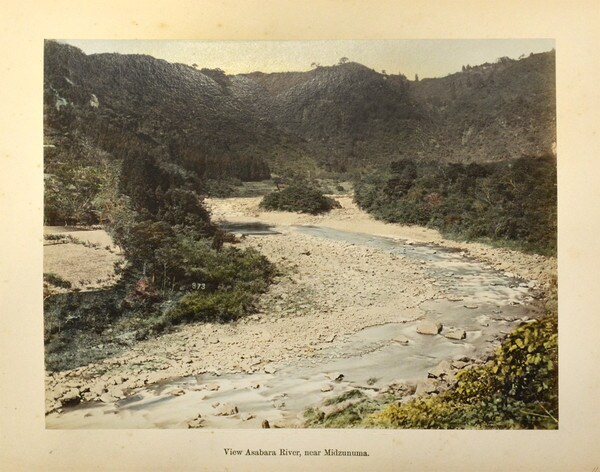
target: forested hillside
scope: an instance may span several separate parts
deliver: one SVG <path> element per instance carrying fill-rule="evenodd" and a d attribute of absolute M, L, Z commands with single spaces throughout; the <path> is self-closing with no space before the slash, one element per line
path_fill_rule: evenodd
<path fill-rule="evenodd" d="M 307 161 L 315 161 L 327 170 L 337 172 L 390 162 L 402 157 L 457 162 L 476 162 L 509 159 L 552 152 L 555 137 L 554 52 L 536 54 L 518 61 L 502 57 L 496 63 L 464 67 L 463 71 L 443 78 L 412 81 L 401 75 L 387 75 L 350 61 L 326 67 L 318 66 L 308 72 L 262 73 L 229 76 L 219 70 L 201 69 L 138 55 L 103 54 L 87 55 L 73 47 L 48 40 L 45 49 L 45 124 L 46 144 L 51 144 L 66 133 L 88 139 L 100 148 L 120 158 L 132 153 L 158 151 L 164 160 L 180 165 L 204 178 L 236 177 L 244 181 L 269 178 L 269 162 L 274 171 L 300 169 Z"/>
<path fill-rule="evenodd" d="M 259 116 L 265 120 L 272 120 L 278 127 L 302 139 L 306 150 L 327 170 L 341 172 L 373 166 L 378 167 L 403 157 L 425 161 L 461 162 L 483 162 L 517 158 L 523 155 L 539 155 L 552 152 L 556 138 L 555 108 L 554 51 L 516 60 L 501 58 L 495 63 L 472 67 L 466 65 L 463 71 L 446 77 L 411 81 L 404 76 L 380 73 L 356 63 L 347 62 L 302 73 L 255 73 L 236 77 L 234 84 L 243 84 L 243 96 L 252 100 Z"/>
<path fill-rule="evenodd" d="M 223 70 L 169 63 L 146 55 L 91 54 L 55 41 L 46 41 L 44 61 L 44 179 L 45 183 L 44 320 L 47 378 L 47 409 L 59 421 L 66 408 L 95 399 L 110 406 L 111 418 L 124 406 L 127 419 L 136 415 L 135 397 L 144 399 L 143 422 L 155 405 L 169 403 L 136 396 L 143 390 L 155 397 L 158 382 L 213 374 L 210 386 L 180 383 L 165 396 L 196 395 L 205 389 L 232 397 L 198 397 L 204 409 L 174 423 L 161 413 L 158 425 L 234 427 L 254 419 L 257 426 L 285 427 L 301 411 L 295 409 L 322 393 L 324 409 L 307 408 L 306 426 L 424 428 L 557 428 L 558 419 L 555 257 L 557 246 L 557 189 L 554 51 L 474 66 L 443 78 L 410 80 L 403 75 L 380 72 L 343 58 L 334 66 L 313 65 L 312 71 L 227 75 Z M 328 368 L 341 351 L 361 361 L 361 369 L 332 374 Z M 445 240 L 423 226 L 438 229 L 450 238 L 483 241 L 537 254 Z M 421 375 L 427 378 L 397 385 L 399 375 L 390 368 L 407 363 L 406 380 Z M 263 191 L 264 198 L 212 198 L 238 196 L 250 188 Z M 359 335 L 368 337 L 380 347 L 367 352 Z M 294 361 L 304 358 L 315 367 L 314 376 Z M 372 215 L 387 222 L 421 226 L 416 228 L 373 221 Z M 383 330 L 360 335 L 367 327 Z"/>
<path fill-rule="evenodd" d="M 523 249 L 554 256 L 556 252 L 557 223 L 556 160 L 552 155 L 539 157 L 523 157 L 513 161 L 505 161 L 483 164 L 420 164 L 412 160 L 406 159 L 393 162 L 388 169 L 368 175 L 357 184 L 355 191 L 355 200 L 361 208 L 385 221 L 434 227 L 451 236 L 469 239 L 487 238 L 491 240 L 514 244 Z"/>

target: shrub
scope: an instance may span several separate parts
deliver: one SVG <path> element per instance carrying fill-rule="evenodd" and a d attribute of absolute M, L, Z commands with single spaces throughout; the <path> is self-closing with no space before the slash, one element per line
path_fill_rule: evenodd
<path fill-rule="evenodd" d="M 72 284 L 58 275 L 54 273 L 44 273 L 43 276 L 44 281 L 53 286 L 61 288 L 68 289 L 72 288 Z"/>
<path fill-rule="evenodd" d="M 402 404 L 391 404 L 365 420 L 365 426 L 390 428 L 426 428 L 435 429 L 458 428 L 536 428 L 554 429 L 558 426 L 557 318 L 554 314 L 545 319 L 520 326 L 504 341 L 493 359 L 484 366 L 458 372 L 456 386 L 440 396 L 421 398 Z"/>
<path fill-rule="evenodd" d="M 291 185 L 280 191 L 273 192 L 265 196 L 261 202 L 259 207 L 269 210 L 287 211 L 292 212 L 313 214 L 314 215 L 327 212 L 335 208 L 339 208 L 342 206 L 335 200 L 326 196 L 320 191 L 306 182 L 299 182 Z"/>
<path fill-rule="evenodd" d="M 166 314 L 166 320 L 171 324 L 176 324 L 185 321 L 197 321 L 224 322 L 236 320 L 246 313 L 252 304 L 253 297 L 251 292 L 239 289 L 228 291 L 207 292 L 203 291 L 194 292 L 187 294 L 178 302 L 177 306 Z"/>
<path fill-rule="evenodd" d="M 236 190 L 236 186 L 241 184 L 232 179 L 228 179 L 214 180 L 210 179 L 205 182 L 205 191 L 208 196 L 220 198 L 225 198 L 234 196 Z"/>
<path fill-rule="evenodd" d="M 433 226 L 448 235 L 470 239 L 488 239 L 508 246 L 516 243 L 524 250 L 555 256 L 557 227 L 556 161 L 553 156 L 537 157 L 524 157 L 510 161 L 482 164 L 459 164 L 417 163 L 404 159 L 391 164 L 389 170 L 377 172 L 362 179 L 355 186 L 355 200 L 361 208 L 388 222 Z"/>

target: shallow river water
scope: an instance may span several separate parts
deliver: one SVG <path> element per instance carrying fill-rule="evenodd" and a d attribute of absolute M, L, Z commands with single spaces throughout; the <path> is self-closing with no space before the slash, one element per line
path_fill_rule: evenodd
<path fill-rule="evenodd" d="M 427 318 L 437 320 L 445 326 L 451 326 L 467 331 L 465 340 L 452 340 L 440 335 L 434 337 L 416 333 L 417 322 L 391 323 L 367 328 L 353 335 L 337 336 L 330 347 L 318 352 L 315 357 L 299 359 L 275 366 L 273 373 L 207 374 L 177 379 L 149 387 L 113 404 L 89 403 L 66 409 L 61 413 L 53 413 L 47 417 L 47 428 L 186 428 L 189 421 L 201 414 L 205 428 L 257 428 L 266 419 L 273 425 L 288 427 L 300 426 L 304 409 L 357 387 L 368 395 L 374 395 L 377 389 L 396 381 L 416 381 L 426 378 L 428 371 L 442 361 L 467 357 L 474 358 L 489 350 L 498 337 L 511 331 L 522 321 L 529 319 L 531 297 L 526 283 L 469 258 L 460 251 L 433 245 L 410 243 L 400 240 L 310 226 L 295 226 L 293 230 L 305 234 L 373 247 L 421 261 L 430 279 L 446 291 L 445 298 L 429 300 L 420 305 Z M 271 228 L 255 224 L 247 227 L 230 225 L 227 230 L 239 233 L 273 235 L 278 233 Z M 222 405 L 236 405 L 239 413 L 222 417 L 216 414 Z M 393 341 L 401 335 L 409 339 L 408 344 Z"/>

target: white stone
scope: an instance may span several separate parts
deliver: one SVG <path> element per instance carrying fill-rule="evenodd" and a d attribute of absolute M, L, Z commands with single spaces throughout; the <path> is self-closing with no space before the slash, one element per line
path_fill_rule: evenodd
<path fill-rule="evenodd" d="M 466 338 L 466 333 L 464 330 L 457 328 L 450 328 L 446 333 L 445 331 L 444 336 L 449 339 L 458 340 L 462 340 Z"/>
<path fill-rule="evenodd" d="M 417 332 L 421 334 L 430 335 L 435 335 L 439 334 L 443 327 L 441 323 L 433 322 L 435 321 L 425 319 L 419 322 L 417 326 Z"/>

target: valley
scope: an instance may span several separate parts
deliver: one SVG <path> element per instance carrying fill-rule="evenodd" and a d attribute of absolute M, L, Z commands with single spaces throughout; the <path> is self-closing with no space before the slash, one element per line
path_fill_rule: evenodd
<path fill-rule="evenodd" d="M 444 77 L 408 79 L 402 72 L 389 74 L 343 58 L 333 65 L 312 64 L 310 71 L 231 73 L 169 61 L 143 54 L 87 53 L 62 41 L 46 40 L 44 48 L 44 332 L 46 379 L 46 420 L 49 428 L 192 428 L 261 427 L 512 428 L 556 428 L 558 411 L 557 354 L 557 188 L 555 50 L 469 65 Z"/>
<path fill-rule="evenodd" d="M 371 396 L 395 383 L 427 384 L 427 372 L 442 361 L 467 359 L 480 363 L 516 322 L 539 316 L 532 295 L 546 290 L 556 268 L 556 260 L 477 244 L 446 241 L 434 230 L 381 223 L 355 207 L 350 197 L 341 197 L 342 208 L 323 216 L 308 216 L 279 212 L 261 212 L 257 198 L 215 199 L 207 201 L 216 221 L 244 225 L 260 222 L 269 225 L 279 234 L 241 235 L 241 245 L 258 249 L 278 266 L 282 272 L 260 301 L 255 314 L 232 324 L 196 324 L 180 326 L 175 332 L 133 344 L 121 354 L 71 370 L 47 374 L 47 423 L 50 428 L 127 428 L 150 427 L 259 427 L 263 419 L 278 427 L 300 427 L 303 410 L 358 387 Z M 443 316 L 443 325 L 465 329 L 466 340 L 450 341 L 442 335 L 429 336 L 415 333 L 418 320 Z M 335 371 L 344 374 L 341 380 L 329 378 Z M 397 342 L 402 336 L 410 340 L 406 346 Z M 227 404 L 238 411 L 225 411 Z"/>

